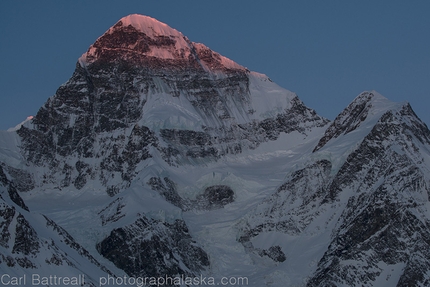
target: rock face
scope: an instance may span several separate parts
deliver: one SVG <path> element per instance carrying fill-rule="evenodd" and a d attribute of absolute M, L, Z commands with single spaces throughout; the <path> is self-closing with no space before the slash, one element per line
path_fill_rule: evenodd
<path fill-rule="evenodd" d="M 332 122 L 320 117 L 294 94 L 277 86 L 267 76 L 252 72 L 201 44 L 192 42 L 179 32 L 152 18 L 139 15 L 131 15 L 121 19 L 97 40 L 79 60 L 72 76 L 40 109 L 37 115 L 16 128 L 0 134 L 0 266 L 3 274 L 59 274 L 66 276 L 86 275 L 86 286 L 99 286 L 98 278 L 110 276 L 153 277 L 188 277 L 211 276 L 217 279 L 241 276 L 254 286 L 429 286 L 430 262 L 429 241 L 430 132 L 407 103 L 393 103 L 375 92 L 363 92 Z"/>
<path fill-rule="evenodd" d="M 112 230 L 109 236 L 97 244 L 98 252 L 111 261 L 119 268 L 125 271 L 128 275 L 136 277 L 164 277 L 167 275 L 178 275 L 191 277 L 197 274 L 209 266 L 209 259 L 206 253 L 192 239 L 188 232 L 185 222 L 178 220 L 171 224 L 157 221 L 142 217 L 137 220 L 131 225 Z"/>
<path fill-rule="evenodd" d="M 217 185 L 215 186 L 211 186 L 206 188 L 203 194 L 198 199 L 201 205 L 205 208 L 217 208 L 225 206 L 225 205 L 234 201 L 234 193 L 232 189 L 228 186 L 222 185 Z"/>
<path fill-rule="evenodd" d="M 338 222 L 333 239 L 319 263 L 316 273 L 308 286 L 330 282 L 353 285 L 358 283 L 367 286 L 373 286 L 376 278 L 384 274 L 386 266 L 401 267 L 397 286 L 424 286 L 430 283 L 428 271 L 430 267 L 427 255 L 429 234 L 427 230 L 430 223 L 425 206 L 429 198 L 429 187 L 422 149 L 428 147 L 430 140 L 430 133 L 424 124 L 418 120 L 407 103 L 397 109 L 386 111 L 355 151 L 351 153 L 328 188 L 327 202 L 332 202 L 341 197 L 341 194 L 348 190 L 352 193 Z M 354 264 L 349 259 L 355 259 Z"/>
<path fill-rule="evenodd" d="M 54 96 L 50 98 L 33 119 L 31 127 L 24 126 L 18 130 L 26 160 L 37 167 L 45 167 L 42 181 L 35 179 L 37 186 L 50 184 L 62 189 L 71 185 L 80 190 L 91 180 L 100 181 L 111 196 L 130 184 L 138 164 L 157 154 L 171 165 L 197 162 L 205 159 L 216 160 L 227 154 L 235 154 L 258 147 L 260 143 L 277 139 L 281 133 L 299 132 L 304 134 L 312 128 L 326 126 L 327 121 L 308 108 L 293 94 L 278 87 L 269 81 L 267 77 L 255 74 L 201 44 L 192 43 L 179 32 L 154 19 L 138 15 L 132 15 L 122 19 L 97 40 L 81 58 L 71 79 L 59 88 Z M 262 95 L 267 99 L 256 98 L 266 91 L 260 89 L 263 83 L 279 91 L 273 96 Z M 124 182 L 118 185 L 118 178 Z"/>
<path fill-rule="evenodd" d="M 376 96 L 369 92 L 364 92 L 357 97 L 350 105 L 339 114 L 331 125 L 327 129 L 324 135 L 320 140 L 317 146 L 315 147 L 314 152 L 322 148 L 326 143 L 332 139 L 336 138 L 343 134 L 347 134 L 353 131 L 359 127 L 362 122 L 366 120 L 372 107 L 372 99 Z"/>

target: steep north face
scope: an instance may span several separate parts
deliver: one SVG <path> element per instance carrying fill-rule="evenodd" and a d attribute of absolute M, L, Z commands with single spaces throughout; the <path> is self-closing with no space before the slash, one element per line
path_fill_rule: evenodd
<path fill-rule="evenodd" d="M 179 32 L 152 18 L 136 15 L 132 15 L 122 19 L 97 40 L 81 58 L 71 79 L 58 89 L 57 93 L 47 101 L 34 118 L 30 127 L 23 126 L 19 131 L 26 160 L 38 167 L 48 165 L 49 169 L 43 171 L 45 180 L 38 185 L 50 184 L 62 188 L 71 185 L 80 190 L 91 180 L 100 180 L 108 193 L 112 195 L 129 185 L 137 165 L 156 154 L 171 165 L 198 162 L 204 159 L 215 160 L 227 154 L 233 154 L 258 147 L 260 143 L 277 139 L 281 132 L 289 133 L 297 131 L 305 135 L 307 129 L 325 126 L 328 122 L 303 104 L 295 95 L 271 83 L 267 77 L 251 72 L 230 60 L 210 50 L 202 44 L 192 43 Z M 266 92 L 269 87 L 272 91 Z"/>
<path fill-rule="evenodd" d="M 362 93 L 332 122 L 317 115 L 315 111 L 305 106 L 296 95 L 276 85 L 267 76 L 252 72 L 201 44 L 192 42 L 178 31 L 150 17 L 131 15 L 123 18 L 102 35 L 78 60 L 74 74 L 40 109 L 36 116 L 15 129 L 0 133 L 1 271 L 5 274 L 31 274 L 73 276 L 85 274 L 86 286 L 99 286 L 100 279 L 108 276 L 155 277 L 169 276 L 246 278 L 249 286 L 425 286 L 429 284 L 430 264 L 428 251 L 429 204 L 430 132 L 407 103 L 393 103 L 374 91 Z"/>

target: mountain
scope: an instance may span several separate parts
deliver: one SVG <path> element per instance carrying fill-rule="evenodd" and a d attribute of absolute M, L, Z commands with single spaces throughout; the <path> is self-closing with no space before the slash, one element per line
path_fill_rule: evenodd
<path fill-rule="evenodd" d="M 267 76 L 253 72 L 201 44 L 192 42 L 180 32 L 150 17 L 139 15 L 131 15 L 121 19 L 107 31 L 79 58 L 73 75 L 40 109 L 37 114 L 10 130 L 0 132 L 0 188 L 1 218 L 0 267 L 5 281 L 27 277 L 24 286 L 32 286 L 30 280 L 35 274 L 47 280 L 55 276 L 77 281 L 86 286 L 155 285 L 148 281 L 139 283 L 137 279 L 176 278 L 162 285 L 206 285 L 204 279 L 218 283 L 228 279 L 231 285 L 274 286 L 427 286 L 430 274 L 428 216 L 430 152 L 430 131 L 407 103 L 394 103 L 375 92 L 363 92 L 332 122 L 320 116 L 301 101 L 295 94 L 276 85 Z"/>
<path fill-rule="evenodd" d="M 276 192 L 262 201 L 249 216 L 240 240 L 252 252 L 261 254 L 261 250 L 280 246 L 281 250 L 300 262 L 292 268 L 306 278 L 307 286 L 425 286 L 429 284 L 428 233 L 429 220 L 427 211 L 429 195 L 429 156 L 430 133 L 426 126 L 416 117 L 409 104 L 395 104 L 375 92 L 365 92 L 358 96 L 328 127 L 316 146 L 308 163 L 288 175 L 287 180 L 277 188 Z M 296 277 L 289 282 L 299 285 Z M 287 279 L 295 272 L 285 272 Z M 276 238 L 271 244 L 279 244 L 269 246 L 270 238 Z"/>

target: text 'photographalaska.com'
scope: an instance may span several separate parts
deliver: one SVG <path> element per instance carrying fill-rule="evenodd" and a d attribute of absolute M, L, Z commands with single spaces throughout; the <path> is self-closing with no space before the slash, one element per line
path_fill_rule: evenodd
<path fill-rule="evenodd" d="M 178 276 L 142 277 L 131 277 L 126 275 L 121 277 L 109 276 L 99 278 L 98 286 L 102 287 L 127 286 L 145 287 L 146 286 L 248 286 L 249 282 L 247 277 L 236 276 L 216 278 L 214 277 L 200 275 L 199 277 L 190 277 L 183 275 Z M 60 276 L 56 275 L 42 276 L 38 274 L 34 274 L 18 276 L 7 274 L 1 274 L 0 279 L 1 286 L 83 286 L 87 283 L 92 282 L 91 287 L 95 282 L 93 277 L 91 280 L 83 274 L 81 274 L 74 276 Z"/>
<path fill-rule="evenodd" d="M 99 286 L 135 286 L 139 287 L 148 286 L 247 286 L 249 282 L 247 277 L 243 277 L 239 276 L 235 277 L 224 277 L 218 278 L 202 276 L 198 277 L 188 277 L 183 275 L 181 276 L 147 277 L 127 277 L 129 276 L 117 277 L 109 276 L 105 277 L 101 277 L 99 281 Z"/>

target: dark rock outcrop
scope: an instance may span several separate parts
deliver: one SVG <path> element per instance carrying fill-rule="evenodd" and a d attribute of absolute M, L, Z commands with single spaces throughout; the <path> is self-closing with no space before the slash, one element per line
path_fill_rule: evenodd
<path fill-rule="evenodd" d="M 97 244 L 97 250 L 105 257 L 111 261 L 118 267 L 125 271 L 129 276 L 154 277 L 173 277 L 182 275 L 191 277 L 198 276 L 209 266 L 209 258 L 202 248 L 193 240 L 189 234 L 185 222 L 181 220 L 177 220 L 173 223 L 163 222 L 147 218 L 143 216 L 130 225 L 115 229 L 104 240 Z"/>

